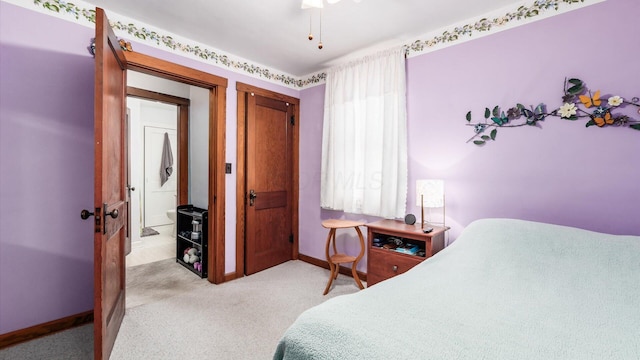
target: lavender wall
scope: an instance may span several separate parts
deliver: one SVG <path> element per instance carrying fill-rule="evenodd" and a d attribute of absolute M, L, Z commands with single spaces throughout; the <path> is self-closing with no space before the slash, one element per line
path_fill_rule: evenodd
<path fill-rule="evenodd" d="M 0 1 L 0 286 L 0 334 L 6 333 L 93 309 L 93 235 L 90 221 L 82 221 L 79 216 L 80 210 L 93 205 L 93 111 L 94 61 L 86 49 L 95 33 L 93 29 Z M 227 273 L 235 271 L 235 257 L 236 113 L 236 82 L 242 82 L 299 98 L 299 91 L 242 75 L 198 61 L 134 42 L 134 50 L 220 76 L 228 79 L 227 100 L 226 161 L 232 163 L 234 172 L 226 178 L 226 256 L 225 269 Z"/>
<path fill-rule="evenodd" d="M 86 49 L 92 30 L 43 16 L 2 2 L 0 8 L 0 259 L 0 334 L 93 309 L 93 236 L 91 222 L 81 220 L 79 214 L 83 208 L 91 209 L 93 202 L 93 61 Z"/>
<path fill-rule="evenodd" d="M 481 119 L 484 108 L 499 104 L 505 108 L 518 102 L 528 105 L 547 104 L 550 110 L 562 105 L 564 77 L 576 77 L 584 80 L 591 87 L 627 97 L 640 96 L 640 83 L 638 25 L 634 15 L 640 13 L 640 3 L 634 0 L 611 0 L 605 2 L 408 60 L 408 89 L 410 165 L 410 179 L 437 177 L 446 179 L 447 208 L 454 234 L 463 226 L 480 217 L 513 217 L 580 227 L 596 231 L 640 235 L 640 194 L 636 184 L 640 174 L 640 164 L 634 155 L 640 152 L 640 132 L 625 128 L 586 128 L 584 119 L 574 122 L 552 118 L 547 119 L 540 129 L 530 127 L 500 130 L 498 140 L 481 148 L 465 142 L 473 133 L 465 124 L 465 113 L 470 110 L 475 112 L 475 119 Z M 410 202 L 415 202 L 414 183 L 410 183 Z M 588 41 L 575 35 L 589 33 Z M 635 107 L 634 118 L 640 119 Z"/>
<path fill-rule="evenodd" d="M 420 213 L 415 204 L 415 180 L 426 178 L 445 179 L 447 224 L 453 226 L 448 235 L 451 242 L 472 220 L 487 217 L 511 217 L 579 227 L 602 232 L 640 235 L 640 193 L 637 188 L 640 177 L 640 132 L 624 128 L 585 128 L 585 120 L 573 122 L 550 118 L 539 128 L 502 129 L 496 141 L 481 148 L 466 142 L 474 133 L 466 125 L 465 114 L 471 109 L 475 114 L 474 119 L 480 119 L 485 108 L 499 105 L 505 108 L 517 102 L 534 106 L 543 101 L 552 109 L 562 104 L 564 77 L 579 77 L 595 89 L 629 98 L 640 95 L 640 54 L 639 27 L 636 16 L 640 11 L 638 0 L 610 0 L 605 2 L 409 59 L 407 66 L 408 80 L 409 188 L 407 212 Z M 318 225 L 326 217 L 359 218 L 353 215 L 319 210 L 319 181 L 324 86 L 318 86 L 301 92 L 302 108 L 301 145 L 300 253 L 323 259 L 326 231 Z M 636 108 L 628 112 L 640 119 Z M 577 36 L 588 33 L 588 39 Z"/>

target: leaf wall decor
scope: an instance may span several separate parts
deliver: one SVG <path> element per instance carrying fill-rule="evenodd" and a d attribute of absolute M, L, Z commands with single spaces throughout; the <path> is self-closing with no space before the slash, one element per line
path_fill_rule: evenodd
<path fill-rule="evenodd" d="M 561 119 L 573 121 L 583 118 L 588 118 L 585 127 L 604 127 L 609 126 L 626 127 L 636 130 L 640 130 L 640 121 L 633 119 L 626 115 L 620 114 L 619 110 L 627 106 L 636 106 L 640 115 L 640 98 L 634 97 L 628 100 L 618 95 L 607 96 L 607 99 L 603 99 L 600 89 L 594 92 L 587 88 L 582 80 L 576 78 L 564 79 L 563 105 L 551 111 L 547 111 L 546 105 L 541 103 L 534 107 L 533 105 L 526 107 L 520 103 L 508 108 L 506 112 L 497 105 L 491 110 L 487 106 L 484 111 L 484 121 L 472 123 L 472 110 L 466 113 L 467 126 L 473 126 L 474 134 L 468 141 L 480 146 L 484 145 L 490 141 L 495 141 L 498 129 L 528 126 L 539 126 L 547 117 L 557 117 Z M 491 129 L 489 136 L 484 132 Z"/>

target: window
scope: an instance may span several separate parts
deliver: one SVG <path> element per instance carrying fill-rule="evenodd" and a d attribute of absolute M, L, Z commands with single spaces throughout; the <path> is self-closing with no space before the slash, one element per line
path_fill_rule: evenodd
<path fill-rule="evenodd" d="M 396 48 L 328 70 L 325 95 L 322 154 L 321 203 L 322 208 L 389 218 L 404 218 L 407 192 L 407 137 L 406 114 L 406 78 L 404 48 Z"/>

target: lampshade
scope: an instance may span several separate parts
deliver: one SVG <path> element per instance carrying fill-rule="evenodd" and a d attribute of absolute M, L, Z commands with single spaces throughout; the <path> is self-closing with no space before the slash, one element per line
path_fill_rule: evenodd
<path fill-rule="evenodd" d="M 423 206 L 429 208 L 433 208 L 444 207 L 444 181 L 440 179 L 428 179 L 424 180 L 416 180 L 416 206 Z"/>

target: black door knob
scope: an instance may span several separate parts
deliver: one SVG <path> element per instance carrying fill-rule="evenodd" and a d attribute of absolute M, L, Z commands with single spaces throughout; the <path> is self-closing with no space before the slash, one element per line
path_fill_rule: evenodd
<path fill-rule="evenodd" d="M 89 217 L 94 215 L 94 213 L 89 211 L 85 209 L 84 208 L 81 212 L 81 218 L 84 220 L 88 219 Z"/>

